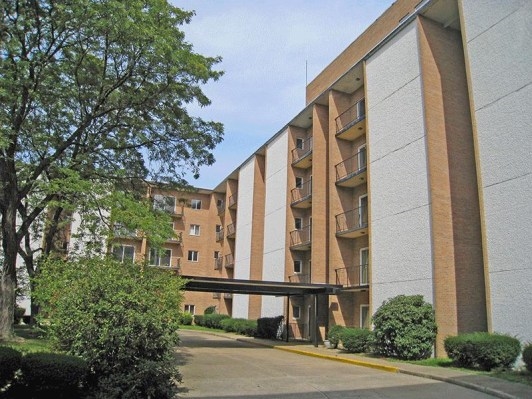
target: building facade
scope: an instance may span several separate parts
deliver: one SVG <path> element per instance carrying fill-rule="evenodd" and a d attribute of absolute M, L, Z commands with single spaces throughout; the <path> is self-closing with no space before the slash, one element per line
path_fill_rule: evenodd
<path fill-rule="evenodd" d="M 180 267 L 182 275 L 341 285 L 340 294 L 317 300 L 321 339 L 332 324 L 369 328 L 372 314 L 385 300 L 400 294 L 420 294 L 434 306 L 438 325 L 437 355 L 441 353 L 444 337 L 470 331 L 493 331 L 512 334 L 524 341 L 532 341 L 532 324 L 528 315 L 532 305 L 532 97 L 532 3 L 527 0 L 398 0 L 306 87 L 307 106 L 214 189 L 185 194 L 153 192 L 167 196 L 175 214 L 174 227 L 182 239 L 166 244 L 163 263 Z M 186 293 L 185 310 L 200 313 L 208 306 L 216 305 L 219 312 L 246 318 L 286 314 L 286 298 L 202 293 Z M 309 338 L 315 302 L 303 296 L 290 298 L 290 334 L 299 338 Z M 122 240 L 115 253 L 130 253 L 162 262 L 141 240 Z"/>

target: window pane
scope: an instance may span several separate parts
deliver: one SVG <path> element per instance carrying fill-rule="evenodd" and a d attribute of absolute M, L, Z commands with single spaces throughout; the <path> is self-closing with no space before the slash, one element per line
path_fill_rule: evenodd
<path fill-rule="evenodd" d="M 114 258 L 120 261 L 122 261 L 123 247 L 121 246 L 113 246 L 112 249 L 112 253 Z"/>
<path fill-rule="evenodd" d="M 134 259 L 134 247 L 132 246 L 124 246 L 123 257 L 124 260 L 128 260 L 133 261 Z"/>
<path fill-rule="evenodd" d="M 192 199 L 191 202 L 191 208 L 194 209 L 201 209 L 201 200 L 196 199 Z"/>

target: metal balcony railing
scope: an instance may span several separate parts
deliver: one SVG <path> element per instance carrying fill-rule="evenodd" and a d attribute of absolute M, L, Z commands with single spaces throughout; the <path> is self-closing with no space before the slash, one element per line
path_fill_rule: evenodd
<path fill-rule="evenodd" d="M 367 228 L 368 226 L 368 214 L 367 205 L 362 207 L 356 208 L 341 214 L 336 215 L 336 232 L 338 233 L 347 232 L 360 229 Z"/>
<path fill-rule="evenodd" d="M 310 199 L 310 198 L 312 194 L 312 179 L 310 179 L 305 182 L 304 182 L 299 186 L 291 190 L 291 196 L 292 204 L 295 204 Z"/>
<path fill-rule="evenodd" d="M 306 284 L 310 283 L 310 274 L 305 274 L 298 273 L 288 276 L 289 282 L 296 283 L 302 283 Z"/>
<path fill-rule="evenodd" d="M 345 180 L 349 178 L 365 171 L 367 167 L 367 161 L 366 150 L 365 148 L 357 153 L 351 157 L 335 165 L 336 173 L 336 181 Z"/>
<path fill-rule="evenodd" d="M 175 236 L 170 238 L 168 241 L 168 242 L 176 244 L 181 244 L 182 242 L 182 232 L 175 232 Z"/>
<path fill-rule="evenodd" d="M 362 99 L 349 108 L 341 114 L 335 119 L 336 125 L 336 132 L 337 134 L 349 128 L 365 118 L 365 99 Z"/>
<path fill-rule="evenodd" d="M 179 274 L 181 270 L 181 258 L 179 257 L 172 257 L 170 258 L 165 258 L 167 259 L 161 258 L 156 264 L 152 264 L 148 265 L 151 267 L 155 267 L 165 269 L 169 269 L 176 270 Z"/>
<path fill-rule="evenodd" d="M 335 269 L 336 277 L 336 284 L 341 285 L 348 288 L 367 288 L 369 285 L 369 268 L 368 264 L 362 264 L 364 265 L 359 265 L 342 268 Z"/>
<path fill-rule="evenodd" d="M 228 225 L 227 226 L 226 228 L 227 232 L 227 238 L 234 238 L 236 234 L 236 223 L 232 223 Z"/>
<path fill-rule="evenodd" d="M 222 215 L 225 211 L 225 201 L 221 200 L 217 205 L 217 211 L 218 215 Z"/>
<path fill-rule="evenodd" d="M 232 195 L 228 198 L 228 208 L 233 209 L 235 209 L 237 204 L 237 195 L 236 193 Z"/>
<path fill-rule="evenodd" d="M 220 270 L 222 268 L 223 262 L 223 258 L 221 257 L 219 257 L 214 259 L 214 269 L 216 270 Z"/>
<path fill-rule="evenodd" d="M 220 230 L 216 232 L 216 241 L 218 242 L 223 240 L 224 238 L 224 230 L 222 227 Z"/>
<path fill-rule="evenodd" d="M 224 256 L 225 262 L 225 268 L 233 268 L 234 266 L 234 259 L 233 254 L 228 254 Z"/>
<path fill-rule="evenodd" d="M 299 229 L 291 231 L 290 234 L 290 246 L 293 247 L 297 246 L 310 245 L 311 241 L 311 227 L 312 226 L 308 225 Z"/>
<path fill-rule="evenodd" d="M 301 142 L 301 146 L 296 146 L 296 148 L 292 149 L 292 163 L 296 163 L 300 160 L 308 156 L 312 153 L 313 144 L 313 140 L 312 137 L 311 137 Z"/>
<path fill-rule="evenodd" d="M 119 238 L 138 238 L 137 230 L 128 228 L 124 225 L 121 223 L 115 223 L 113 227 L 113 233 L 114 237 Z"/>

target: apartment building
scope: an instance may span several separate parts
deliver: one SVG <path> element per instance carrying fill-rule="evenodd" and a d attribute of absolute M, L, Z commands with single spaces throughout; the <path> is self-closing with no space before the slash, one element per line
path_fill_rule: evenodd
<path fill-rule="evenodd" d="M 370 327 L 371 315 L 384 300 L 400 294 L 421 294 L 434 306 L 439 330 L 437 353 L 442 351 L 442 340 L 448 335 L 473 331 L 494 331 L 513 334 L 526 342 L 532 340 L 532 325 L 529 314 L 532 304 L 532 112 L 532 2 L 525 0 L 490 1 L 476 0 L 398 0 L 306 87 L 306 107 L 215 188 L 186 194 L 182 207 L 179 193 L 154 192 L 154 196 L 166 195 L 175 215 L 173 224 L 181 240 L 167 243 L 164 253 L 153 254 L 142 240 L 124 240 L 116 255 L 148 257 L 154 265 L 180 266 L 183 275 L 330 285 L 340 287 L 336 295 L 320 296 L 317 301 L 307 296 L 282 297 L 235 294 L 186 293 L 185 310 L 201 313 L 207 306 L 216 305 L 220 312 L 247 318 L 285 314 L 289 308 L 290 335 L 306 339 L 314 334 L 309 325 L 317 322 L 321 339 L 331 324 Z"/>

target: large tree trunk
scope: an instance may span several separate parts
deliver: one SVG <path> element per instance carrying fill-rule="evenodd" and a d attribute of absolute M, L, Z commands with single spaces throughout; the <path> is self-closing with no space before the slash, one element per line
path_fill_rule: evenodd
<path fill-rule="evenodd" d="M 3 263 L 0 278 L 0 340 L 11 338 L 13 335 L 15 301 L 16 277 L 17 244 L 16 223 L 16 201 L 10 201 L 2 217 L 2 244 L 4 255 Z"/>

